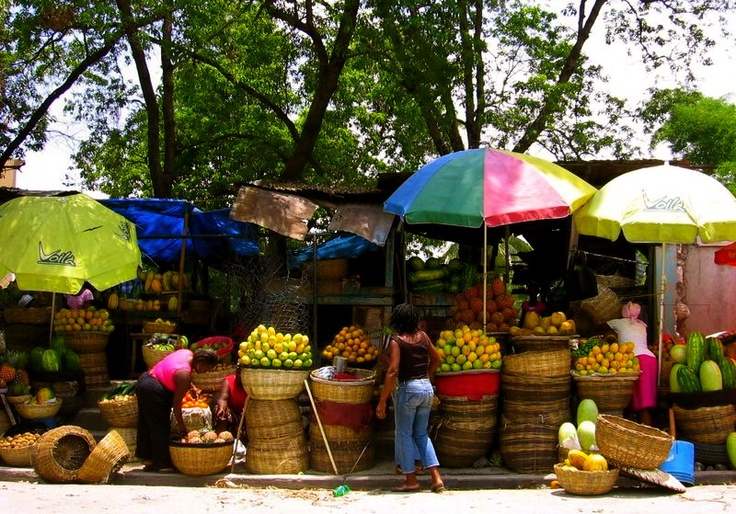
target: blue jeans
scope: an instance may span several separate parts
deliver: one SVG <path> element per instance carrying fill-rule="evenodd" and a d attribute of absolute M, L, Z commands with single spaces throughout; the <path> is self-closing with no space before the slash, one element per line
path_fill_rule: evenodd
<path fill-rule="evenodd" d="M 414 471 L 415 459 L 417 449 L 424 468 L 440 466 L 432 443 L 428 435 L 428 424 L 433 398 L 433 390 L 429 379 L 417 379 L 407 381 L 400 384 L 395 394 L 395 443 L 396 459 L 405 473 Z"/>

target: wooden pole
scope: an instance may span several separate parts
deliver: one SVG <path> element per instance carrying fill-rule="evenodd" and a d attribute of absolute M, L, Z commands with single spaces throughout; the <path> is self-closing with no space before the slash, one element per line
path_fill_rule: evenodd
<path fill-rule="evenodd" d="M 246 413 L 248 402 L 250 397 L 246 396 L 242 413 L 239 421 L 236 438 L 233 446 L 233 450 L 231 458 L 231 467 L 230 472 L 233 473 L 235 464 L 235 455 L 237 448 L 242 432 L 242 428 L 244 421 Z"/>
<path fill-rule="evenodd" d="M 312 408 L 320 430 L 323 440 L 335 475 L 339 475 L 332 453 L 323 427 L 319 416 L 313 396 L 310 388 L 307 379 L 304 380 L 305 387 L 309 397 Z"/>

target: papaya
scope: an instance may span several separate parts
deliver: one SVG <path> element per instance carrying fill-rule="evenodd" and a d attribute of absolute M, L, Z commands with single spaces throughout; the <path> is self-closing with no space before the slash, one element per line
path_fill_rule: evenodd
<path fill-rule="evenodd" d="M 115 293 L 111 293 L 113 294 L 110 294 L 107 301 L 107 305 L 108 309 L 113 310 L 117 309 L 119 305 L 119 298 L 117 294 Z"/>
<path fill-rule="evenodd" d="M 582 470 L 588 455 L 585 451 L 574 449 L 569 450 L 567 459 L 568 459 L 571 465 L 580 470 Z"/>
<path fill-rule="evenodd" d="M 604 471 L 608 470 L 608 464 L 606 458 L 602 455 L 597 453 L 593 453 L 588 456 L 584 462 L 583 469 L 585 471 Z"/>
<path fill-rule="evenodd" d="M 160 279 L 156 278 L 154 278 L 151 282 L 150 290 L 153 292 L 157 292 L 158 293 L 162 292 L 163 289 L 162 284 Z"/>
<path fill-rule="evenodd" d="M 538 313 L 532 311 L 525 313 L 524 318 L 523 328 L 532 330 L 538 326 L 540 322 L 540 318 Z"/>

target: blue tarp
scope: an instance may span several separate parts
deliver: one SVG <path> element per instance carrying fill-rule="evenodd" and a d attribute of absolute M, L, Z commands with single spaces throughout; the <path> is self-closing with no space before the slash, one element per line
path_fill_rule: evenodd
<path fill-rule="evenodd" d="M 186 216 L 189 215 L 187 235 L 194 236 L 186 238 L 186 256 L 210 263 L 217 262 L 232 256 L 253 256 L 259 254 L 259 245 L 256 237 L 257 225 L 230 220 L 230 209 L 223 209 L 206 212 L 200 210 L 188 201 L 173 199 L 108 199 L 99 201 L 104 205 L 125 217 L 136 225 L 139 245 L 144 258 L 157 266 L 179 263 Z"/>
<path fill-rule="evenodd" d="M 367 253 L 380 250 L 381 247 L 358 235 L 340 235 L 317 246 L 316 255 L 317 260 L 327 259 L 348 258 L 353 258 L 358 257 Z M 297 268 L 303 263 L 314 259 L 314 248 L 308 247 L 294 252 L 289 257 L 289 265 L 292 269 Z"/>

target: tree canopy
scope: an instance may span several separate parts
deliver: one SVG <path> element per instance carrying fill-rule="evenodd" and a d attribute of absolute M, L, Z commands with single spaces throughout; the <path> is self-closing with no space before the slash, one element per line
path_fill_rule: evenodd
<path fill-rule="evenodd" d="M 261 180 L 339 184 L 369 184 L 379 173 L 413 171 L 430 159 L 449 152 L 486 145 L 518 151 L 545 150 L 559 160 L 598 157 L 602 152 L 625 159 L 641 151 L 630 144 L 634 108 L 606 88 L 605 69 L 591 64 L 584 51 L 593 31 L 604 31 L 607 38 L 626 42 L 650 69 L 664 68 L 687 85 L 692 62 L 708 62 L 708 53 L 725 27 L 719 16 L 731 9 L 728 0 L 684 0 L 541 2 L 514 0 L 200 0 L 97 0 L 1 0 L 0 9 L 6 22 L 0 31 L 0 161 L 45 147 L 54 121 L 50 107 L 62 101 L 67 114 L 89 129 L 73 158 L 86 187 L 117 197 L 135 196 L 180 197 L 216 206 L 229 205 L 240 184 Z"/>

